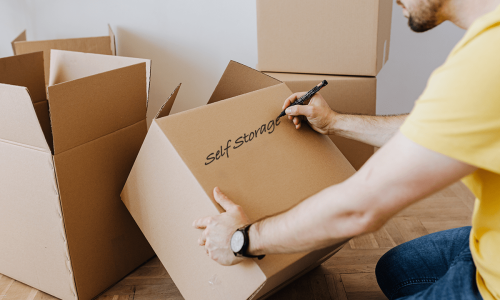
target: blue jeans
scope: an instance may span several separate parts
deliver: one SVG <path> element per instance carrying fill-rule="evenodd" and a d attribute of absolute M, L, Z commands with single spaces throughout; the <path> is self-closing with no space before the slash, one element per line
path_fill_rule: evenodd
<path fill-rule="evenodd" d="M 376 266 L 376 275 L 378 283 L 383 292 L 390 300 L 397 299 L 413 300 L 420 299 L 434 300 L 441 299 L 482 299 L 476 284 L 476 270 L 469 247 L 469 234 L 472 227 L 468 226 L 434 233 L 418 238 L 395 247 L 382 256 Z"/>

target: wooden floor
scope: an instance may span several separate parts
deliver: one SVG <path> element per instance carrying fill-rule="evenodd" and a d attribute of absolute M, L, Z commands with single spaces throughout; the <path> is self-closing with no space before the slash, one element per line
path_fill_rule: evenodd
<path fill-rule="evenodd" d="M 374 273 L 375 266 L 378 260 L 386 251 L 399 244 L 430 233 L 447 229 L 470 225 L 474 198 L 464 185 L 457 183 L 406 209 L 391 220 L 378 232 L 358 237 L 350 241 L 346 246 L 330 259 L 317 268 L 289 285 L 270 298 L 274 300 L 313 299 L 321 300 L 326 299 L 357 300 L 386 299 L 378 287 Z M 136 300 L 167 299 L 183 299 L 167 272 L 158 259 L 154 258 L 122 280 L 97 299 L 102 300 L 113 300 L 132 299 Z M 29 300 L 56 299 L 46 294 L 0 274 L 0 300 L 7 300 L 16 299 Z"/>

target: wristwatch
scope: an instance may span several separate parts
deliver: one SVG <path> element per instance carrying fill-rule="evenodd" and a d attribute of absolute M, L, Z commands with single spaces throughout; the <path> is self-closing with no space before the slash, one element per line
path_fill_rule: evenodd
<path fill-rule="evenodd" d="M 249 246 L 249 239 L 248 230 L 252 224 L 248 224 L 236 230 L 233 234 L 230 241 L 231 250 L 232 250 L 235 256 L 240 257 L 258 258 L 260 260 L 266 256 L 264 255 L 256 256 L 250 255 L 247 253 Z"/>

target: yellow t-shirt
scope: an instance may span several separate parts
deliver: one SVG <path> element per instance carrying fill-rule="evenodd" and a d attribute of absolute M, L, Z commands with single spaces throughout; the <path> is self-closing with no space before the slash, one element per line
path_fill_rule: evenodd
<path fill-rule="evenodd" d="M 474 209 L 470 239 L 470 248 L 477 270 L 477 282 L 479 290 L 485 300 L 500 299 L 500 6 L 496 10 L 481 17 L 474 22 L 460 42 L 456 45 L 443 65 L 434 71 L 429 80 L 426 88 L 400 130 L 406 137 L 427 148 L 477 167 L 477 171 L 462 180 L 477 197 Z"/>

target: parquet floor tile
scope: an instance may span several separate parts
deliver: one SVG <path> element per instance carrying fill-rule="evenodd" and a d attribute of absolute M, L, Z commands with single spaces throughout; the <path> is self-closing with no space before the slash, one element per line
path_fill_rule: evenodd
<path fill-rule="evenodd" d="M 463 184 L 457 183 L 405 209 L 383 226 L 379 231 L 354 238 L 350 241 L 335 255 L 317 268 L 296 280 L 267 299 L 276 300 L 312 299 L 319 300 L 373 300 L 386 299 L 377 284 L 374 271 L 377 262 L 382 255 L 395 246 L 426 234 L 448 229 L 470 225 L 471 221 L 471 215 L 474 203 L 474 197 Z M 97 300 L 179 300 L 183 298 L 159 259 L 155 257 L 133 272 L 101 295 Z M 42 292 L 0 274 L 0 300 L 50 300 L 57 299 Z"/>

